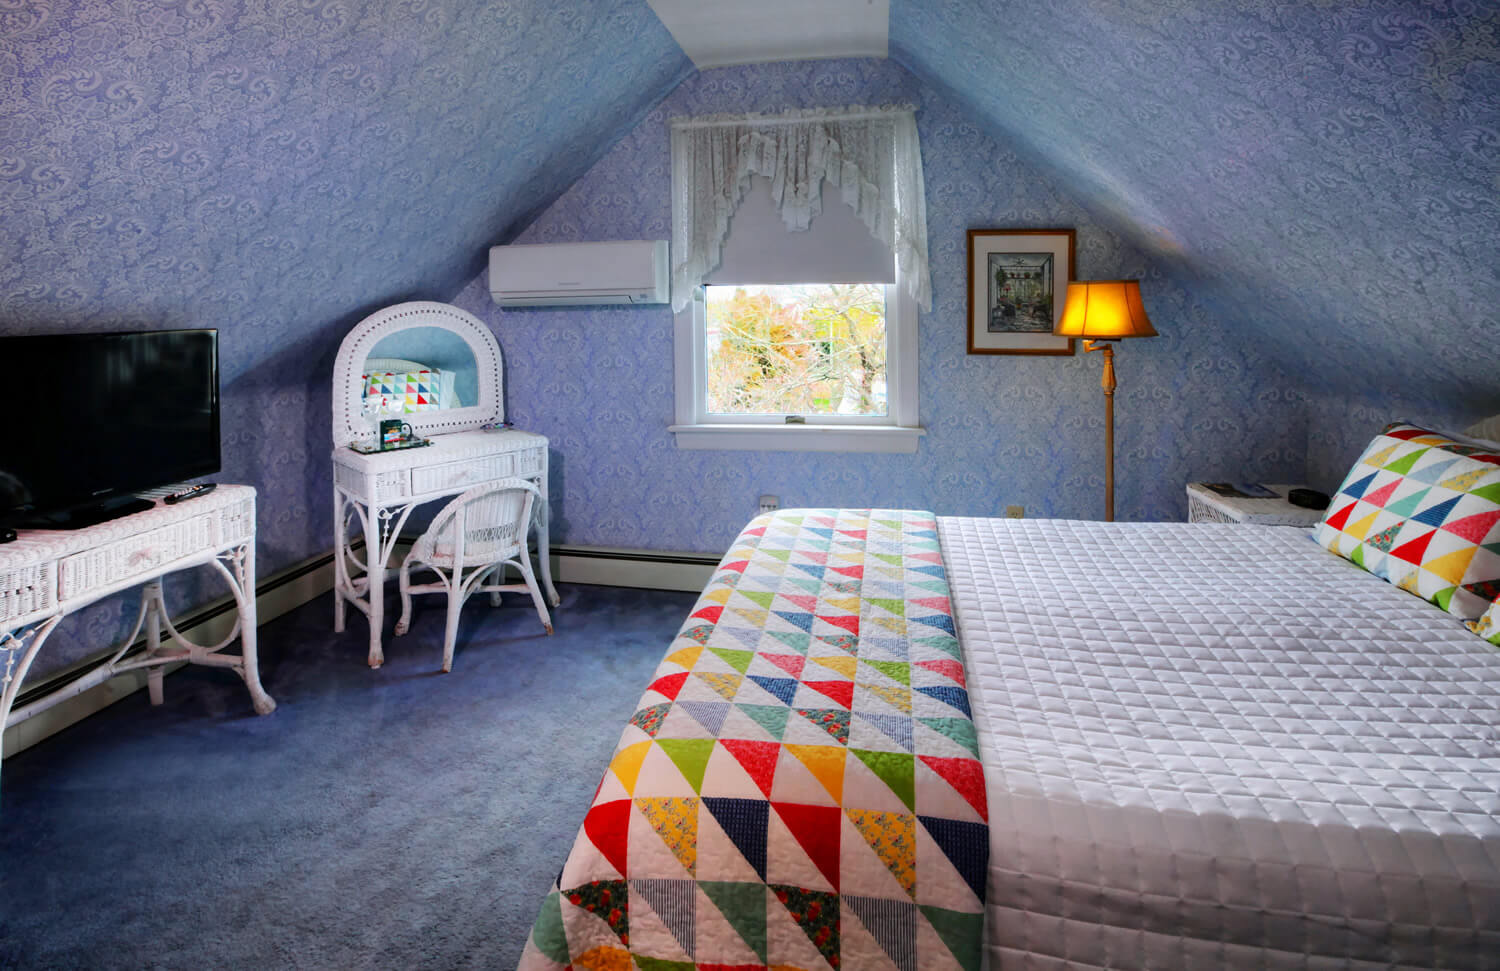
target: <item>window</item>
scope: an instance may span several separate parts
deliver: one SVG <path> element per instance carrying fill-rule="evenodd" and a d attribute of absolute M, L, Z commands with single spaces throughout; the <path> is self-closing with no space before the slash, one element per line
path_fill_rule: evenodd
<path fill-rule="evenodd" d="M 777 115 L 675 119 L 672 124 L 672 276 L 675 334 L 676 442 L 682 448 L 914 452 L 923 430 L 917 427 L 916 315 L 918 302 L 930 303 L 925 206 L 917 131 L 911 108 L 795 110 Z"/>
<path fill-rule="evenodd" d="M 732 224 L 721 264 L 677 318 L 677 423 L 670 428 L 683 448 L 913 452 L 923 431 L 916 427 L 915 304 L 900 284 L 891 251 L 874 239 L 853 211 L 830 192 L 827 206 L 806 232 L 789 233 L 772 203 L 768 179 L 756 177 Z M 812 277 L 822 282 L 784 282 Z"/>

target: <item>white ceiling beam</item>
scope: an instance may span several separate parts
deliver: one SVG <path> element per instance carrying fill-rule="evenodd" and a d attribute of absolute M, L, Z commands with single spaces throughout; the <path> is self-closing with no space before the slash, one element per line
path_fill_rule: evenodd
<path fill-rule="evenodd" d="M 889 0 L 648 0 L 649 4 L 698 69 L 766 62 L 851 57 L 888 57 Z"/>

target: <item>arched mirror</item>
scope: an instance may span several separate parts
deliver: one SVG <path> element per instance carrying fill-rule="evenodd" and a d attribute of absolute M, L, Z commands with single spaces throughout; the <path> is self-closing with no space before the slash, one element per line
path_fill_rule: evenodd
<path fill-rule="evenodd" d="M 500 349 L 489 329 L 476 317 L 452 305 L 425 301 L 404 303 L 383 309 L 362 320 L 344 339 L 335 366 L 333 394 L 333 436 L 335 447 L 372 439 L 377 422 L 396 417 L 411 425 L 414 435 L 425 436 L 467 430 L 503 420 L 503 404 Z"/>
<path fill-rule="evenodd" d="M 362 369 L 363 376 L 367 378 L 366 402 L 370 407 L 386 411 L 411 413 L 417 411 L 454 409 L 477 405 L 477 364 L 467 341 L 450 330 L 425 326 L 402 329 L 385 337 L 371 348 Z M 379 395 L 381 400 L 371 400 L 371 394 Z"/>

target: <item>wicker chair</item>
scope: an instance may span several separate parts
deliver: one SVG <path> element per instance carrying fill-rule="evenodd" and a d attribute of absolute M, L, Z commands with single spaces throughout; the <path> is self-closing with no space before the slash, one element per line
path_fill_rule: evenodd
<path fill-rule="evenodd" d="M 448 601 L 442 670 L 451 671 L 460 612 L 468 597 L 477 592 L 489 592 L 497 604 L 500 591 L 528 592 L 548 635 L 554 630 L 531 566 L 527 538 L 538 488 L 523 479 L 510 478 L 465 491 L 447 504 L 415 544 L 400 568 L 399 584 L 403 610 L 394 632 L 402 636 L 409 628 L 412 594 L 447 593 Z M 423 566 L 437 574 L 439 581 L 421 585 L 411 584 L 411 570 Z M 524 582 L 508 584 L 503 582 L 507 565 L 517 566 Z"/>

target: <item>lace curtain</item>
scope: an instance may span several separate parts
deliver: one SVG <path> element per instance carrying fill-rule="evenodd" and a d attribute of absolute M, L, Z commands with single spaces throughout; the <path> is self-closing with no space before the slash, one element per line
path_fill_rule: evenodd
<path fill-rule="evenodd" d="M 877 239 L 891 247 L 911 295 L 922 309 L 930 310 L 931 297 L 923 173 L 914 112 L 910 107 L 800 110 L 776 115 L 718 116 L 673 120 L 671 128 L 673 213 L 672 287 L 674 311 L 683 310 L 706 275 L 718 268 L 731 217 L 743 199 L 753 174 L 770 178 L 772 197 L 789 231 L 805 230 L 820 211 L 823 179 L 840 188 L 841 196 Z"/>

